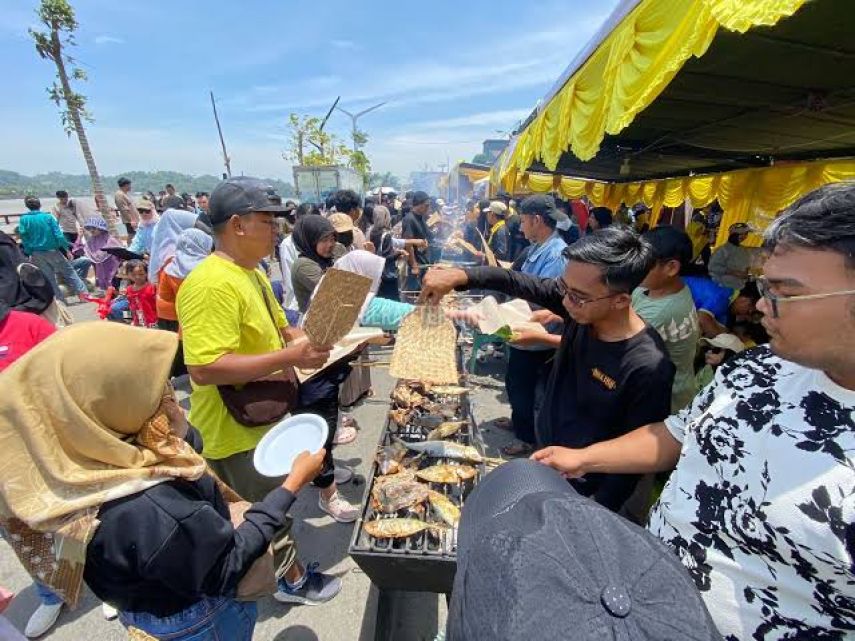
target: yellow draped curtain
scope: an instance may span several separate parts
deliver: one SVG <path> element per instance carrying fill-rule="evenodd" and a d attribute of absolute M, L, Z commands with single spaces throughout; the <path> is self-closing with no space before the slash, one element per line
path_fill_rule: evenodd
<path fill-rule="evenodd" d="M 739 170 L 717 174 L 628 183 L 608 183 L 541 173 L 526 173 L 519 176 L 516 184 L 524 189 L 515 191 L 554 192 L 566 199 L 573 199 L 585 196 L 596 206 L 606 206 L 615 210 L 622 202 L 630 206 L 641 202 L 652 208 L 651 227 L 656 225 L 663 206 L 676 207 L 688 201 L 696 208 L 705 207 L 718 199 L 724 213 L 716 245 L 726 242 L 728 226 L 738 222 L 747 222 L 761 232 L 777 214 L 807 193 L 825 184 L 855 179 L 855 159 L 848 158 L 808 162 L 784 163 L 770 167 Z M 758 237 L 753 239 L 754 243 L 760 242 Z"/>
<path fill-rule="evenodd" d="M 535 161 L 542 161 L 549 170 L 554 170 L 562 154 L 569 150 L 579 159 L 585 161 L 595 156 L 606 133 L 614 135 L 622 130 L 661 93 L 690 57 L 700 57 L 705 53 L 720 28 L 742 33 L 756 26 L 772 25 L 796 12 L 807 0 L 643 0 L 615 28 L 586 61 L 542 109 L 536 118 L 516 139 L 510 152 L 497 163 L 498 182 L 508 191 L 515 182 L 517 174 L 523 174 Z"/>

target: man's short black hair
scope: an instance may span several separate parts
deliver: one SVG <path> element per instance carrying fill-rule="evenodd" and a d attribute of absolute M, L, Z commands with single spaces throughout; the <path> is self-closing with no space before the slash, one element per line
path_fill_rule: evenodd
<path fill-rule="evenodd" d="M 63 190 L 60 190 L 56 191 L 55 196 L 58 198 L 67 198 L 69 194 L 68 193 L 67 191 Z"/>
<path fill-rule="evenodd" d="M 478 205 L 479 211 L 483 212 L 490 208 L 489 207 L 491 201 L 488 199 L 482 199 L 478 201 Z"/>
<path fill-rule="evenodd" d="M 209 193 L 205 191 L 199 191 L 195 193 L 195 198 L 205 197 L 209 197 Z"/>
<path fill-rule="evenodd" d="M 32 211 L 36 211 L 40 210 L 41 206 L 40 200 L 38 197 L 31 195 L 25 197 L 24 203 L 28 210 Z"/>
<path fill-rule="evenodd" d="M 186 204 L 183 198 L 177 195 L 171 195 L 173 196 L 168 196 L 163 200 L 162 205 L 165 209 L 178 209 L 182 210 L 186 209 Z"/>
<path fill-rule="evenodd" d="M 165 185 L 165 188 L 168 189 L 170 188 L 175 189 L 174 185 L 168 183 L 168 184 Z"/>
<path fill-rule="evenodd" d="M 620 227 L 608 227 L 588 234 L 563 250 L 564 256 L 569 260 L 593 265 L 601 269 L 603 283 L 614 293 L 631 293 L 646 277 L 654 262 L 653 250 L 649 242 L 628 229 Z"/>
<path fill-rule="evenodd" d="M 348 190 L 340 190 L 335 193 L 332 198 L 332 204 L 338 213 L 348 213 L 361 206 L 361 199 L 355 191 L 347 189 Z"/>
<path fill-rule="evenodd" d="M 306 215 L 321 215 L 321 211 L 317 204 L 305 202 L 296 207 L 295 214 L 295 218 L 298 219 Z"/>
<path fill-rule="evenodd" d="M 693 255 L 693 247 L 689 236 L 683 231 L 671 226 L 663 225 L 643 233 L 642 237 L 651 244 L 655 260 L 659 262 L 665 262 L 676 259 L 680 264 L 681 273 L 691 264 Z"/>
<path fill-rule="evenodd" d="M 118 179 L 117 183 L 119 187 L 122 187 L 131 184 L 131 180 L 126 177 L 122 177 Z"/>
<path fill-rule="evenodd" d="M 855 182 L 849 181 L 823 186 L 807 194 L 784 211 L 767 229 L 764 235 L 764 246 L 772 252 L 777 248 L 796 247 L 818 250 L 832 251 L 843 255 L 848 269 L 855 269 Z"/>

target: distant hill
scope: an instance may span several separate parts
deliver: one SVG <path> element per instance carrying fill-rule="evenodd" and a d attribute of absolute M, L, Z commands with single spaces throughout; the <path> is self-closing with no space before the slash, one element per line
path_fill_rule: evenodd
<path fill-rule="evenodd" d="M 74 195 L 91 195 L 91 184 L 88 174 L 75 175 L 53 172 L 30 177 L 12 171 L 0 170 L 0 198 L 16 198 L 32 194 L 42 197 L 53 196 L 57 190 L 63 189 Z M 114 176 L 101 176 L 105 191 L 111 195 L 117 188 L 116 182 L 122 175 L 132 180 L 132 187 L 135 192 L 152 190 L 155 194 L 162 190 L 167 183 L 173 184 L 179 193 L 186 192 L 211 191 L 221 179 L 217 176 L 207 175 L 194 176 L 172 171 L 147 172 L 143 171 L 130 171 Z M 294 196 L 294 191 L 292 185 L 276 179 L 268 179 L 282 197 Z"/>

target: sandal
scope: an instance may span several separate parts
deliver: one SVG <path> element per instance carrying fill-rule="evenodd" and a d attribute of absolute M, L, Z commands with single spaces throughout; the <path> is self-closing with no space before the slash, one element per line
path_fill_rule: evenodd
<path fill-rule="evenodd" d="M 346 427 L 351 427 L 357 430 L 361 429 L 356 419 L 350 414 L 342 414 L 341 419 L 341 426 Z"/>
<path fill-rule="evenodd" d="M 520 443 L 509 445 L 502 448 L 501 451 L 505 456 L 516 457 L 529 456 L 533 451 L 533 445 L 521 442 Z"/>
<path fill-rule="evenodd" d="M 513 425 L 511 419 L 507 417 L 501 417 L 493 420 L 493 425 L 498 428 L 504 430 L 509 431 L 513 431 Z"/>
<path fill-rule="evenodd" d="M 333 440 L 333 443 L 337 445 L 341 445 L 350 443 L 356 440 L 357 436 L 357 430 L 353 427 L 345 425 L 341 425 L 337 430 Z"/>

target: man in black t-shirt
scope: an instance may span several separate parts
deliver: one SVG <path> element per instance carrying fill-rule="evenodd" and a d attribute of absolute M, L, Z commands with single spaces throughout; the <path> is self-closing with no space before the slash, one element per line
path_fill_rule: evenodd
<path fill-rule="evenodd" d="M 541 410 L 536 420 L 538 446 L 558 445 L 577 448 L 617 437 L 653 421 L 661 421 L 670 414 L 671 387 L 675 371 L 660 336 L 637 315 L 631 305 L 631 293 L 645 278 L 653 262 L 653 253 L 650 244 L 628 229 L 611 227 L 590 234 L 565 250 L 568 263 L 562 278 L 544 279 L 500 268 L 482 267 L 466 269 L 431 270 L 424 278 L 422 297 L 426 302 L 436 302 L 452 289 L 490 289 L 524 299 L 546 309 L 535 314 L 543 322 L 565 321 L 563 335 L 554 337 L 557 349 Z M 617 511 L 634 490 L 638 476 L 593 473 L 571 481 L 578 491 Z"/>
<path fill-rule="evenodd" d="M 430 243 L 434 236 L 427 225 L 426 218 L 429 213 L 431 204 L 429 195 L 422 191 L 417 191 L 412 194 L 412 206 L 410 211 L 404 218 L 402 222 L 402 238 L 407 239 L 418 239 L 425 240 Z M 416 291 L 420 288 L 421 274 L 423 267 L 429 264 L 429 248 L 414 248 L 415 265 L 411 266 L 406 289 L 410 291 Z"/>

